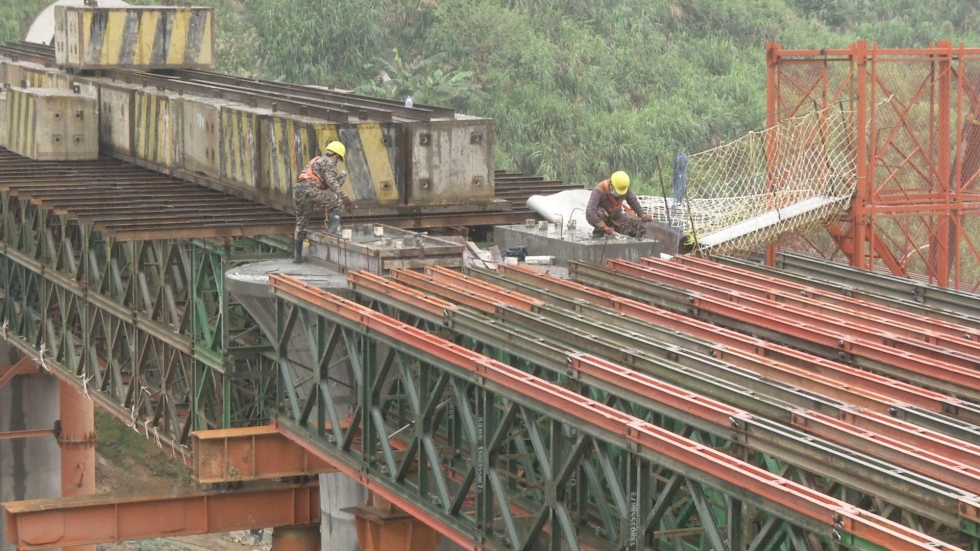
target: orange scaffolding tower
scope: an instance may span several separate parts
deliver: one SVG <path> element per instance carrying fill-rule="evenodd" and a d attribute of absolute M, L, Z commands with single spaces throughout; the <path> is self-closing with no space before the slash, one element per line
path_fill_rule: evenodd
<path fill-rule="evenodd" d="M 827 225 L 828 233 L 798 238 L 778 246 L 857 266 L 923 280 L 930 283 L 975 292 L 980 286 L 980 189 L 980 48 L 956 47 L 945 41 L 924 49 L 884 49 L 862 40 L 845 49 L 785 50 L 777 43 L 767 44 L 767 124 L 836 103 L 851 118 L 856 147 L 857 189 L 849 212 Z M 777 245 L 771 245 L 768 257 L 773 260 Z"/>

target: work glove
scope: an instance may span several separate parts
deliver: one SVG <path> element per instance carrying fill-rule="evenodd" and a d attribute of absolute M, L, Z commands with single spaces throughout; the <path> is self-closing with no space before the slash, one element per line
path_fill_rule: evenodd
<path fill-rule="evenodd" d="M 338 180 L 341 185 L 345 182 L 347 175 L 347 171 L 343 171 L 338 174 Z"/>
<path fill-rule="evenodd" d="M 608 226 L 604 226 L 602 229 L 606 235 L 610 235 L 613 234 L 613 230 L 610 226 L 606 225 Z"/>
<path fill-rule="evenodd" d="M 649 214 L 644 214 L 639 218 L 644 222 L 648 222 L 652 221 L 652 216 Z"/>
<path fill-rule="evenodd" d="M 351 205 L 351 201 L 349 197 L 345 196 L 343 196 L 342 198 L 341 196 L 341 201 L 344 206 L 349 208 Z"/>

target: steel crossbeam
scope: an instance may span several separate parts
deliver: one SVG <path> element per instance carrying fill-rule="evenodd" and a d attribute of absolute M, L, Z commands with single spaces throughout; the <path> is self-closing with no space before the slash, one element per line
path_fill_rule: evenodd
<path fill-rule="evenodd" d="M 14 378 L 19 375 L 25 375 L 38 372 L 39 368 L 32 359 L 25 357 L 15 364 L 0 367 L 0 388 L 2 388 Z"/>
<path fill-rule="evenodd" d="M 803 287 L 812 288 L 908 312 L 915 315 L 923 315 L 958 325 L 975 325 L 980 323 L 980 310 L 972 314 L 952 310 L 934 301 L 931 305 L 916 298 L 920 294 L 913 291 L 907 292 L 888 286 L 874 284 L 883 275 L 863 270 L 856 270 L 866 275 L 860 280 L 848 272 L 849 267 L 839 265 L 842 270 L 839 277 L 832 276 L 834 264 L 813 259 L 809 261 L 815 263 L 816 268 L 812 270 L 802 268 L 798 271 L 791 271 L 793 267 L 785 262 L 793 256 L 781 252 L 776 258 L 777 264 L 785 265 L 786 269 L 774 268 L 742 259 L 723 256 L 713 256 L 709 258 L 715 262 L 765 276 L 775 276 L 785 281 L 792 282 Z M 900 277 L 904 283 L 903 288 L 914 289 L 922 285 Z M 956 305 L 962 306 L 969 311 L 969 305 Z M 823 276 L 819 275 L 822 270 L 826 270 Z M 888 276 L 883 276 L 884 281 L 888 281 Z"/>
<path fill-rule="evenodd" d="M 593 546 L 639 549 L 654 540 L 658 530 L 705 507 L 701 489 L 724 502 L 744 503 L 768 510 L 828 542 L 838 538 L 847 546 L 877 545 L 887 549 L 948 548 L 953 547 L 731 457 L 682 435 L 677 435 L 529 373 L 494 360 L 356 304 L 280 275 L 270 279 L 282 312 L 299 307 L 319 320 L 302 332 L 340 331 L 343 339 L 362 342 L 352 366 L 360 381 L 350 429 L 326 431 L 311 424 L 312 412 L 275 421 L 281 430 L 376 488 L 405 501 L 437 529 L 458 541 L 476 541 L 467 547 L 533 548 L 537 541 L 579 549 L 582 541 Z M 663 490 L 669 495 L 683 486 L 696 503 L 669 512 L 656 505 Z M 314 390 L 316 405 L 328 417 L 338 405 L 330 392 Z M 700 535 L 718 544 L 724 522 L 707 522 Z M 407 445 L 408 455 L 389 454 L 386 443 L 395 438 Z M 673 473 L 679 474 L 687 483 L 664 486 Z M 627 468 L 618 476 L 610 476 L 623 466 Z M 674 533 L 665 542 L 681 537 Z"/>
<path fill-rule="evenodd" d="M 697 337 L 707 354 L 730 363 L 797 386 L 804 382 L 846 402 L 884 412 L 903 403 L 961 418 L 980 425 L 980 408 L 958 399 L 802 352 L 798 350 L 756 338 L 607 292 L 600 288 L 630 288 L 633 281 L 627 276 L 584 264 L 572 263 L 570 267 L 573 278 L 596 285 L 599 289 L 574 282 L 511 267 L 505 268 L 508 275 L 561 294 L 574 293 L 589 303 L 613 309 L 632 320 L 645 320 L 655 327 L 663 327 Z M 654 295 L 640 295 L 638 299 L 655 301 Z M 636 290 L 651 286 L 647 282 L 639 281 Z M 594 317 L 602 315 L 592 310 L 589 314 Z M 794 372 L 793 367 L 805 372 Z"/>
<path fill-rule="evenodd" d="M 661 266 L 642 265 L 620 260 L 608 260 L 606 266 L 614 271 L 686 289 L 693 296 L 695 305 L 704 304 L 708 309 L 719 314 L 727 310 L 717 305 L 721 301 L 753 313 L 765 310 L 772 322 L 757 324 L 764 329 L 777 329 L 780 333 L 837 349 L 844 347 L 839 341 L 852 342 L 851 347 L 887 347 L 894 352 L 909 353 L 922 359 L 921 363 L 941 368 L 948 366 L 959 375 L 974 373 L 980 362 L 980 355 L 970 343 L 966 343 L 967 352 L 957 350 L 961 343 L 925 332 L 915 335 L 902 334 L 903 327 L 896 324 L 894 330 L 884 330 L 885 324 L 876 324 L 874 319 L 859 320 L 840 311 L 831 313 L 823 312 L 809 304 L 806 308 L 767 298 L 759 298 L 748 293 L 704 281 L 700 275 L 696 277 L 684 274 L 684 270 L 665 269 Z M 973 386 L 980 390 L 979 378 L 969 383 L 964 382 L 972 378 L 959 378 L 955 375 L 945 374 L 958 380 L 965 386 Z"/>
<path fill-rule="evenodd" d="M 923 314 L 914 314 L 846 296 L 792 283 L 776 276 L 766 276 L 690 256 L 677 256 L 671 263 L 658 258 L 640 258 L 641 265 L 676 270 L 713 283 L 758 296 L 852 320 L 870 327 L 875 327 L 963 352 L 975 354 L 980 353 L 980 329 L 948 322 Z"/>
<path fill-rule="evenodd" d="M 200 484 L 237 483 L 259 480 L 312 476 L 336 471 L 331 466 L 285 438 L 268 426 L 196 431 L 192 433 L 193 469 L 194 479 Z"/>
<path fill-rule="evenodd" d="M 176 492 L 165 495 L 126 497 L 96 495 L 23 501 L 2 504 L 5 511 L 8 543 L 23 551 L 68 547 L 164 537 L 173 537 L 277 526 L 307 525 L 318 522 L 320 517 L 319 491 L 315 484 L 290 486 L 276 485 L 221 492 Z"/>
<path fill-rule="evenodd" d="M 831 318 L 822 319 L 818 327 L 806 322 L 812 318 L 804 311 L 794 310 L 790 317 L 781 315 L 788 310 L 777 303 L 755 299 L 738 293 L 732 293 L 737 303 L 691 291 L 684 291 L 688 296 L 684 308 L 673 308 L 678 312 L 724 327 L 766 337 L 770 340 L 832 359 L 839 360 L 928 388 L 965 396 L 980 396 L 980 378 L 975 369 L 951 363 L 958 360 L 943 361 L 942 349 L 932 350 L 930 358 L 890 346 L 901 340 L 873 334 L 870 340 L 863 337 L 862 330 L 858 329 L 856 335 L 837 328 Z M 663 285 L 650 281 L 645 285 L 650 288 L 653 297 L 662 293 Z M 929 350 L 929 346 L 909 343 L 919 350 Z M 622 272 L 619 277 L 630 276 Z M 643 281 L 642 277 L 633 280 Z"/>

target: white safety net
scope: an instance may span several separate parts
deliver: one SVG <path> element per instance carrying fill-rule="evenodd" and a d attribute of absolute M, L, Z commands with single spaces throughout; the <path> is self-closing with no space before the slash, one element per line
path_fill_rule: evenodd
<path fill-rule="evenodd" d="M 675 158 L 672 185 L 666 197 L 640 196 L 640 203 L 658 221 L 677 227 L 696 237 L 698 249 L 724 254 L 736 254 L 753 251 L 788 234 L 808 232 L 828 218 L 848 208 L 856 186 L 856 176 L 852 113 L 833 106 L 784 120 L 766 129 L 750 133 L 736 140 L 690 156 Z"/>

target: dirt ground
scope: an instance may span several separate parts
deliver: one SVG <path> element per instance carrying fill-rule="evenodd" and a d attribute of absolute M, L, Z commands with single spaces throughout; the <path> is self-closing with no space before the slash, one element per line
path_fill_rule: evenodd
<path fill-rule="evenodd" d="M 96 479 L 97 493 L 122 495 L 141 494 L 149 495 L 168 493 L 176 486 L 192 486 L 189 470 L 178 462 L 169 458 L 152 443 L 108 415 L 97 411 L 96 425 L 98 434 Z M 261 540 L 245 532 L 235 532 L 97 545 L 98 551 L 271 551 L 271 531 L 266 529 Z"/>

